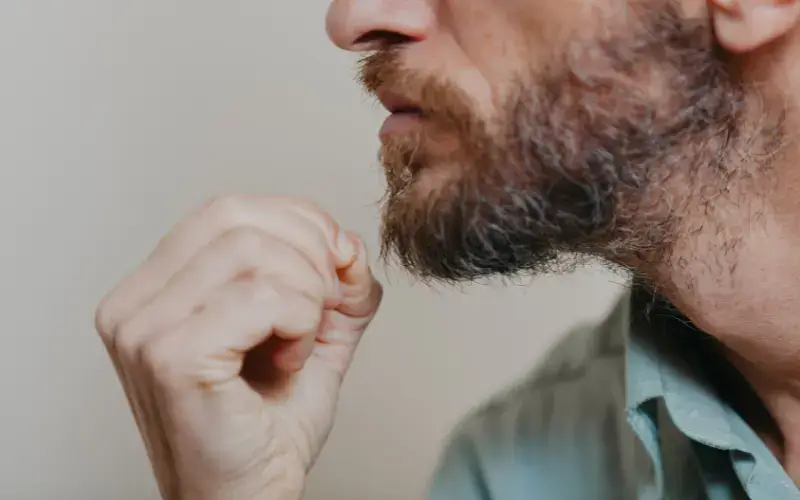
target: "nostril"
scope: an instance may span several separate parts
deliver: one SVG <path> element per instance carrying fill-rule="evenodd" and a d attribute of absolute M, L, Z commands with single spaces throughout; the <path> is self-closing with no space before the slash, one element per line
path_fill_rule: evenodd
<path fill-rule="evenodd" d="M 385 49 L 415 41 L 412 37 L 388 30 L 372 30 L 362 35 L 355 40 L 354 45 L 364 50 L 372 50 Z"/>

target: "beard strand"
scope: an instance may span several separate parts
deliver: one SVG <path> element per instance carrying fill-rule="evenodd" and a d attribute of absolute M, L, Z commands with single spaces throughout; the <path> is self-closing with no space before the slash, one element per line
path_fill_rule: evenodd
<path fill-rule="evenodd" d="M 734 77 L 715 43 L 707 22 L 684 19 L 675 8 L 651 9 L 635 28 L 616 38 L 576 41 L 552 67 L 521 80 L 503 108 L 500 132 L 492 132 L 472 115 L 470 101 L 442 81 L 409 78 L 387 57 L 378 57 L 385 65 L 365 63 L 365 71 L 375 80 L 382 74 L 415 82 L 437 96 L 448 95 L 444 105 L 430 104 L 432 118 L 439 116 L 457 132 L 461 149 L 427 170 L 426 142 L 432 138 L 417 137 L 386 144 L 381 154 L 389 185 L 383 204 L 382 255 L 388 260 L 394 259 L 418 278 L 451 282 L 469 281 L 495 275 L 509 276 L 567 270 L 593 256 L 624 267 L 668 260 L 675 240 L 682 234 L 688 213 L 731 191 L 730 183 L 745 170 L 741 146 L 757 144 L 766 152 L 779 142 L 780 127 L 748 130 L 747 94 L 740 81 Z M 427 180 L 436 175 L 435 188 L 422 188 Z"/>

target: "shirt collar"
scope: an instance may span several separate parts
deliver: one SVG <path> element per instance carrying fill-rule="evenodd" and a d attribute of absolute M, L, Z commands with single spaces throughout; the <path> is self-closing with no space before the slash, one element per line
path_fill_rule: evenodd
<path fill-rule="evenodd" d="M 629 299 L 629 325 L 626 358 L 627 410 L 638 409 L 649 400 L 663 399 L 674 422 L 682 432 L 692 439 L 720 449 L 737 449 L 741 444 L 731 433 L 728 423 L 728 408 L 719 398 L 706 377 L 699 371 L 694 359 L 696 352 L 692 352 L 691 345 L 710 341 L 707 336 L 686 324 L 670 305 L 642 289 L 633 289 Z"/>
<path fill-rule="evenodd" d="M 676 428 L 685 436 L 697 443 L 717 449 L 730 451 L 734 470 L 747 490 L 769 483 L 784 491 L 797 495 L 797 489 L 788 478 L 780 464 L 743 419 L 720 398 L 702 369 L 704 356 L 712 355 L 708 346 L 715 341 L 692 326 L 669 303 L 640 287 L 634 287 L 613 315 L 626 318 L 626 408 L 629 422 L 656 464 L 661 462 L 657 419 L 654 414 L 654 404 L 663 404 Z M 663 477 L 656 466 L 657 488 L 663 491 Z M 756 495 L 750 498 L 765 498 Z"/>

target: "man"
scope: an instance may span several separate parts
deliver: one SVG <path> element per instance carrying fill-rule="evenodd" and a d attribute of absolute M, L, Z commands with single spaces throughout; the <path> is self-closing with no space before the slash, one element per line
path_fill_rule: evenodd
<path fill-rule="evenodd" d="M 533 380 L 486 407 L 462 426 L 444 455 L 430 494 L 436 499 L 779 499 L 800 498 L 800 304 L 795 288 L 800 261 L 799 155 L 793 138 L 800 115 L 800 0 L 334 0 L 328 18 L 328 33 L 338 46 L 365 54 L 360 80 L 392 113 L 380 134 L 388 187 L 383 216 L 383 250 L 424 280 L 464 281 L 486 276 L 558 270 L 588 256 L 630 270 L 636 281 L 631 294 L 602 325 L 573 334 L 550 356 Z M 296 499 L 332 425 L 339 387 L 358 342 L 380 303 L 381 289 L 370 273 L 363 244 L 309 202 L 289 198 L 249 196 L 216 200 L 176 226 L 143 265 L 109 294 L 97 310 L 97 325 L 122 379 L 165 499 Z"/>

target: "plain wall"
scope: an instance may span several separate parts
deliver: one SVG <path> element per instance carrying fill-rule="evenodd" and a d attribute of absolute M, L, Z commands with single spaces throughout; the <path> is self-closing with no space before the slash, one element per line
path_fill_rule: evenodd
<path fill-rule="evenodd" d="M 96 303 L 119 278 L 139 263 L 174 222 L 211 196 L 239 191 L 305 195 L 329 209 L 343 224 L 363 234 L 374 254 L 377 244 L 377 203 L 384 185 L 375 157 L 376 132 L 384 113 L 361 93 L 353 79 L 356 58 L 333 49 L 324 35 L 325 0 L 235 0 L 5 0 L 0 3 L 0 252 L 0 391 L 0 499 L 144 500 L 158 497 L 145 455 L 116 377 L 91 323 Z M 307 498 L 314 500 L 405 500 L 421 498 L 445 436 L 465 412 L 531 368 L 559 333 L 576 323 L 603 315 L 624 279 L 594 269 L 564 277 L 543 277 L 515 286 L 470 286 L 462 291 L 413 285 L 401 271 L 378 267 L 387 290 L 384 306 L 365 340 L 345 386 L 338 423 L 312 479 Z"/>

